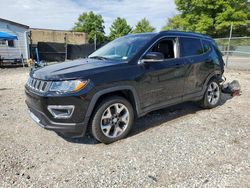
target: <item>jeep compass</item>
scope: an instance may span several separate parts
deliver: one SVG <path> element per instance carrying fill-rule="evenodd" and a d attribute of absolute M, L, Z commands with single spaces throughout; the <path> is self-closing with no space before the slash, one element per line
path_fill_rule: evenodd
<path fill-rule="evenodd" d="M 197 101 L 205 108 L 212 108 L 217 106 L 220 102 L 222 77 L 224 70 L 224 63 L 221 54 L 212 38 L 201 34 L 175 31 L 166 31 L 158 33 L 148 33 L 128 35 L 117 39 L 109 43 L 91 54 L 88 58 L 71 61 L 53 65 L 31 71 L 27 82 L 25 86 L 26 98 L 26 102 L 31 118 L 43 128 L 57 132 L 70 137 L 83 137 L 87 128 L 98 141 L 108 144 L 123 138 L 129 133 L 133 124 L 134 118 L 142 116 L 152 111 L 187 101 Z"/>

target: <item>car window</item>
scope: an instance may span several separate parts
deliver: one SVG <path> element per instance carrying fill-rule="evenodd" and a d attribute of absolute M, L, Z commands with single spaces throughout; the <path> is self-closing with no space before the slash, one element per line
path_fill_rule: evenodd
<path fill-rule="evenodd" d="M 202 40 L 204 41 L 202 41 L 204 53 L 208 52 L 211 48 L 209 42 L 207 41 Z"/>
<path fill-rule="evenodd" d="M 182 45 L 181 55 L 182 57 L 198 55 L 203 54 L 203 50 L 202 46 L 201 41 L 200 39 L 192 38 L 181 38 L 181 47 Z"/>
<path fill-rule="evenodd" d="M 164 59 L 167 59 L 176 58 L 176 41 L 172 39 L 164 39 L 162 40 L 157 43 L 151 48 L 151 52 L 159 52 L 163 54 L 164 55 Z"/>
<path fill-rule="evenodd" d="M 122 37 L 119 38 L 112 41 L 96 51 L 89 56 L 89 58 L 96 58 L 96 57 L 100 58 L 100 57 L 113 60 L 119 60 L 126 61 L 132 59 L 135 55 L 137 53 L 148 43 L 149 43 L 156 34 L 152 33 L 153 34 L 145 34 L 129 35 Z"/>

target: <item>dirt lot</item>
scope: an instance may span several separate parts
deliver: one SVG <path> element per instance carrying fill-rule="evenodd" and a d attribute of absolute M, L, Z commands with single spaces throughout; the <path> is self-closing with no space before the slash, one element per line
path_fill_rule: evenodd
<path fill-rule="evenodd" d="M 151 113 L 144 117 L 137 120 L 131 134 L 125 139 L 110 145 L 99 144 L 89 137 L 82 139 L 65 139 L 52 132 L 44 130 L 38 126 L 28 117 L 25 104 L 24 86 L 28 73 L 28 69 L 18 68 L 14 69 L 0 69 L 0 187 L 26 187 L 30 186 L 37 187 L 229 187 L 250 187 L 250 73 L 250 72 L 227 70 L 226 75 L 229 80 L 238 79 L 241 83 L 243 92 L 241 96 L 232 98 L 224 95 L 221 106 L 211 110 L 203 110 L 193 104 L 180 105 Z"/>

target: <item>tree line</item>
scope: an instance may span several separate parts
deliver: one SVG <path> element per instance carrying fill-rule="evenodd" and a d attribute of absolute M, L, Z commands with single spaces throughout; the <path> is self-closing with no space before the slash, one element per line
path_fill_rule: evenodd
<path fill-rule="evenodd" d="M 179 0 L 175 0 L 176 6 L 179 13 L 166 21 L 166 25 L 162 27 L 162 30 L 175 30 L 196 32 L 206 34 L 215 37 L 227 37 L 228 35 L 231 24 L 233 25 L 233 32 L 234 36 L 250 36 L 250 3 L 246 0 L 184 0 L 186 1 Z M 73 28 L 73 31 L 84 32 L 88 33 L 90 43 L 93 43 L 96 37 L 97 43 L 101 43 L 112 40 L 130 33 L 137 33 L 152 32 L 156 30 L 145 17 L 138 22 L 133 29 L 127 22 L 125 18 L 121 18 L 119 17 L 115 19 L 110 28 L 110 32 L 108 36 L 105 35 L 105 30 L 104 21 L 101 15 L 97 15 L 92 11 L 82 13 L 79 17 Z"/>
<path fill-rule="evenodd" d="M 130 33 L 140 33 L 151 32 L 156 31 L 154 27 L 150 25 L 149 21 L 145 18 L 138 22 L 134 29 L 128 24 L 125 18 L 123 18 L 117 17 L 112 24 L 110 28 L 110 32 L 108 36 L 105 36 L 105 30 L 104 21 L 101 15 L 97 15 L 92 11 L 88 12 L 85 12 L 80 15 L 77 22 L 76 22 L 74 28 L 73 26 L 73 31 L 82 32 L 88 33 L 89 43 L 93 43 L 96 36 L 97 43 L 102 43 L 108 41 L 110 41 L 122 36 L 126 35 Z"/>

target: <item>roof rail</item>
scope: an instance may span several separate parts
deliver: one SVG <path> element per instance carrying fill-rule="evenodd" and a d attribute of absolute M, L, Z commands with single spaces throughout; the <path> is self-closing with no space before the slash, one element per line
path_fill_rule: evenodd
<path fill-rule="evenodd" d="M 166 33 L 171 34 L 181 34 L 187 36 L 195 36 L 204 38 L 213 39 L 209 36 L 204 34 L 192 32 L 183 31 L 175 30 L 167 30 L 165 31 L 161 31 L 158 33 L 164 33 L 168 34 Z"/>

